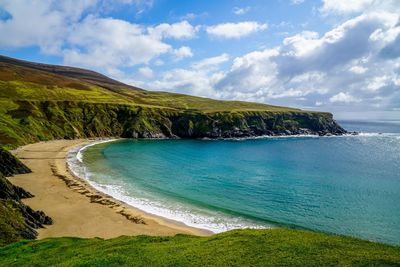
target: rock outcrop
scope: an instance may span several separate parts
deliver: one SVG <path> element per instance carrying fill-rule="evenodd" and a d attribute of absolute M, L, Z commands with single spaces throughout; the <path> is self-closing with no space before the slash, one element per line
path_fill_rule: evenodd
<path fill-rule="evenodd" d="M 0 148 L 0 173 L 4 175 L 5 176 L 11 176 L 17 174 L 22 174 L 31 172 L 30 169 L 23 164 L 15 157 L 7 151 L 3 149 Z"/>
<path fill-rule="evenodd" d="M 0 245 L 10 243 L 20 239 L 35 239 L 38 233 L 37 233 L 36 229 L 52 224 L 52 219 L 41 211 L 35 211 L 28 206 L 21 202 L 21 199 L 33 197 L 34 196 L 22 188 L 11 184 L 5 177 L 4 175 L 10 176 L 17 174 L 22 174 L 30 172 L 29 168 L 28 168 L 6 150 L 0 148 L 0 209 L 1 213 L 0 224 Z"/>

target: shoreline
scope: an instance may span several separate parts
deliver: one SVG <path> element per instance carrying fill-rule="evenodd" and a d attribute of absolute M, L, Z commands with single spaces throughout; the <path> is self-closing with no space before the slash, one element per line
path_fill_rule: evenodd
<path fill-rule="evenodd" d="M 79 139 L 75 140 L 58 140 L 35 143 L 20 147 L 12 152 L 31 169 L 33 173 L 18 175 L 8 178 L 12 183 L 25 189 L 33 194 L 34 198 L 23 199 L 24 203 L 36 210 L 41 210 L 54 219 L 54 224 L 38 230 L 38 239 L 66 236 L 111 238 L 123 235 L 161 235 L 168 236 L 178 234 L 186 234 L 203 236 L 214 234 L 209 231 L 188 226 L 183 223 L 147 213 L 97 190 L 84 179 L 76 176 L 68 167 L 67 156 L 71 150 L 79 146 L 85 146 L 98 143 L 100 139 Z"/>

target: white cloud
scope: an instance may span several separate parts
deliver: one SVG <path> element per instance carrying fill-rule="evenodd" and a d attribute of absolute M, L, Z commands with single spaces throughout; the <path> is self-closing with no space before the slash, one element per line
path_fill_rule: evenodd
<path fill-rule="evenodd" d="M 253 21 L 245 21 L 247 22 L 231 23 L 225 23 L 207 27 L 206 31 L 209 35 L 220 38 L 227 38 L 238 39 L 256 32 L 262 31 L 267 29 L 267 24 L 261 24 L 257 22 Z"/>
<path fill-rule="evenodd" d="M 306 0 L 291 0 L 291 2 L 293 5 L 297 5 L 301 4 Z"/>
<path fill-rule="evenodd" d="M 77 21 L 81 15 L 83 11 L 94 6 L 97 1 L 80 1 L 76 3 L 73 1 L 65 1 L 61 3 L 46 1 L 2 1 L 1 4 L 3 9 L 11 15 L 11 18 L 5 21 L 0 20 L 0 47 L 9 48 L 18 48 L 36 45 L 41 48 L 42 53 L 49 54 L 55 54 L 59 52 L 63 43 L 63 37 L 69 33 L 68 27 L 66 27 L 67 21 L 72 23 Z"/>
<path fill-rule="evenodd" d="M 324 13 L 330 13 L 328 12 L 343 14 L 355 12 L 360 12 L 364 10 L 376 0 L 323 0 L 323 5 L 320 10 Z"/>
<path fill-rule="evenodd" d="M 105 12 L 114 6 L 134 5 L 138 8 L 147 7 L 152 7 L 153 0 L 116 0 L 111 7 L 110 1 L 100 0 L 84 0 L 80 1 L 70 0 L 59 1 L 55 0 L 36 1 L 24 0 L 1 0 L 0 4 L 3 10 L 10 14 L 10 19 L 6 20 L 0 20 L 0 36 L 7 36 L 7 38 L 0 38 L 0 48 L 12 49 L 33 46 L 38 46 L 43 54 L 60 55 L 63 45 L 66 45 L 66 38 L 73 34 L 73 30 L 87 12 L 98 14 Z"/>
<path fill-rule="evenodd" d="M 183 46 L 178 49 L 175 49 L 173 52 L 173 53 L 176 57 L 177 61 L 178 60 L 189 57 L 193 57 L 193 54 L 191 49 L 189 48 L 191 47 Z"/>
<path fill-rule="evenodd" d="M 153 70 L 151 68 L 147 67 L 142 67 L 138 69 L 138 73 L 141 77 L 148 78 L 152 78 L 154 75 Z"/>
<path fill-rule="evenodd" d="M 67 64 L 96 67 L 99 68 L 109 68 L 123 66 L 131 66 L 143 63 L 147 63 L 154 58 L 169 51 L 172 47 L 165 43 L 160 39 L 152 35 L 146 34 L 145 29 L 139 25 L 133 24 L 122 20 L 109 18 L 98 18 L 93 16 L 89 16 L 80 23 L 74 26 L 73 33 L 69 36 L 68 41 L 74 48 L 67 49 L 63 52 L 64 56 L 64 62 Z"/>
<path fill-rule="evenodd" d="M 158 38 L 164 38 L 185 39 L 189 39 L 195 37 L 196 33 L 198 30 L 198 28 L 194 27 L 187 21 L 182 21 L 182 22 L 171 24 L 164 23 L 159 25 L 155 27 L 150 27 L 148 30 L 151 35 L 153 35 Z"/>
<path fill-rule="evenodd" d="M 380 89 L 385 86 L 387 86 L 390 80 L 390 77 L 386 75 L 381 76 L 375 77 L 374 77 L 368 80 L 369 81 L 367 86 L 367 90 L 372 91 L 376 91 Z"/>
<path fill-rule="evenodd" d="M 235 7 L 234 6 L 233 13 L 236 15 L 243 15 L 247 13 L 252 9 L 250 8 L 252 7 L 248 6 L 243 8 Z"/>
<path fill-rule="evenodd" d="M 350 15 L 354 13 L 365 13 L 363 14 L 379 11 L 386 10 L 386 11 L 395 13 L 400 10 L 400 6 L 398 0 L 323 0 L 323 6 L 319 9 L 322 14 L 327 15 L 333 14 L 334 15 Z"/>
<path fill-rule="evenodd" d="M 304 31 L 300 33 L 290 37 L 285 38 L 283 42 L 284 45 L 286 50 L 293 54 L 291 55 L 299 56 L 303 56 L 310 53 L 314 52 L 317 47 L 321 44 L 321 40 L 319 38 L 319 34 L 316 32 L 306 31 Z"/>
<path fill-rule="evenodd" d="M 224 53 L 219 56 L 207 58 L 197 62 L 192 65 L 193 68 L 196 69 L 212 68 L 228 61 L 229 59 L 229 55 Z"/>
<path fill-rule="evenodd" d="M 188 13 L 183 16 L 180 17 L 181 20 L 193 20 L 199 18 L 204 18 L 208 16 L 208 13 L 207 12 L 203 12 L 201 13 Z"/>
<path fill-rule="evenodd" d="M 215 84 L 220 80 L 223 75 L 223 73 L 217 70 L 219 66 L 229 60 L 229 56 L 226 54 L 222 54 L 218 56 L 207 58 L 192 64 L 191 68 L 187 69 L 183 69 L 179 68 L 163 72 L 160 78 L 149 84 L 152 89 L 159 90 L 165 90 L 183 93 L 187 93 L 207 97 L 214 97 L 221 98 L 215 90 Z"/>
<path fill-rule="evenodd" d="M 361 101 L 348 93 L 344 92 L 341 92 L 329 98 L 329 101 L 332 103 L 346 103 L 359 102 Z"/>
<path fill-rule="evenodd" d="M 160 79 L 150 83 L 151 88 L 157 90 L 165 90 L 178 92 L 183 93 L 190 93 L 202 96 L 209 96 L 213 86 L 211 82 L 211 78 L 205 73 L 198 71 L 193 70 L 177 69 L 173 69 L 162 74 Z"/>
<path fill-rule="evenodd" d="M 349 71 L 357 74 L 362 74 L 366 72 L 369 69 L 362 66 L 352 66 L 349 70 Z"/>
<path fill-rule="evenodd" d="M 64 64 L 93 68 L 100 70 L 114 77 L 123 77 L 120 68 L 142 64 L 146 64 L 164 54 L 171 53 L 180 59 L 186 57 L 191 57 L 193 54 L 189 47 L 175 48 L 165 41 L 169 39 L 189 39 L 195 37 L 198 28 L 186 21 L 170 24 L 164 23 L 150 27 L 129 22 L 125 20 L 102 16 L 105 10 L 116 8 L 120 5 L 134 5 L 138 8 L 150 8 L 154 1 L 142 0 L 117 0 L 112 7 L 109 2 L 104 0 L 89 0 L 75 1 L 71 0 L 59 1 L 52 0 L 38 1 L 19 0 L 15 1 L 0 0 L 1 7 L 6 12 L 10 14 L 10 18 L 6 20 L 0 20 L 0 36 L 7 36 L 7 38 L 0 38 L 0 48 L 11 49 L 36 46 L 40 48 L 41 53 L 62 56 Z"/>

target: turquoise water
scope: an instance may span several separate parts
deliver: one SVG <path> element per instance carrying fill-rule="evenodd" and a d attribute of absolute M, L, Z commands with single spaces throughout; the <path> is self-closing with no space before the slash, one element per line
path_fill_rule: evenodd
<path fill-rule="evenodd" d="M 389 243 L 400 244 L 400 124 L 396 122 L 341 122 L 346 129 L 368 132 L 357 136 L 329 137 L 295 137 L 242 140 L 126 140 L 92 146 L 84 150 L 82 163 L 79 171 L 97 188 L 146 211 L 217 232 L 240 227 L 263 227 L 286 226 L 310 229 L 352 236 Z M 75 169 L 79 169 L 77 162 Z"/>

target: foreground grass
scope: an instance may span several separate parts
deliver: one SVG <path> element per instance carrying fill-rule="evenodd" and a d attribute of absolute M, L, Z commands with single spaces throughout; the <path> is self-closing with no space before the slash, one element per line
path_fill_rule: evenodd
<path fill-rule="evenodd" d="M 65 238 L 46 239 L 39 241 L 22 241 L 0 249 L 0 266 L 154 266 L 268 266 L 400 266 L 400 247 L 396 247 L 352 238 L 335 236 L 312 232 L 288 229 L 273 229 L 271 230 L 237 230 L 208 237 L 197 237 L 180 235 L 173 237 L 150 237 L 146 236 L 130 237 L 121 237 L 109 240 L 95 239 Z"/>

